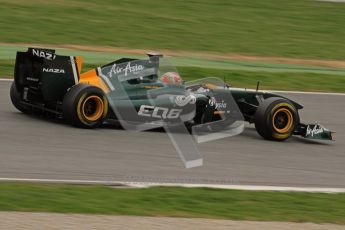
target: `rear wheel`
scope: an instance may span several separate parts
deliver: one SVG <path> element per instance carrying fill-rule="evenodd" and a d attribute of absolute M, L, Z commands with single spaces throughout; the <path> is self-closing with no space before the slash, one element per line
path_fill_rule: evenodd
<path fill-rule="evenodd" d="M 30 108 L 27 106 L 22 104 L 21 101 L 21 94 L 18 90 L 14 81 L 13 80 L 10 91 L 10 96 L 12 103 L 15 107 L 17 109 L 23 113 L 27 113 L 26 114 L 30 112 Z"/>
<path fill-rule="evenodd" d="M 95 128 L 102 124 L 106 118 L 108 111 L 108 101 L 102 90 L 96 87 L 83 84 L 78 84 L 70 89 L 65 96 L 63 103 L 63 115 L 66 120 L 73 125 L 78 127 L 85 128 Z"/>
<path fill-rule="evenodd" d="M 259 134 L 266 139 L 271 140 L 282 141 L 288 139 L 293 133 L 296 127 L 299 122 L 299 117 L 297 109 L 294 106 L 289 100 L 282 98 L 275 97 L 271 97 L 263 101 L 259 106 L 255 114 L 254 120 L 256 129 Z"/>

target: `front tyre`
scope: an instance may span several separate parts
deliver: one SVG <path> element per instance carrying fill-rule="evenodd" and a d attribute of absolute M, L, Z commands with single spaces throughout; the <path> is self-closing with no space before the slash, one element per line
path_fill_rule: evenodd
<path fill-rule="evenodd" d="M 295 129 L 297 124 L 299 124 L 299 115 L 297 110 L 293 104 L 289 100 L 282 98 L 276 97 L 272 97 L 263 101 L 259 106 L 255 114 L 254 119 L 255 127 L 258 133 L 264 138 L 270 140 L 283 141 L 289 138 L 293 133 Z"/>
<path fill-rule="evenodd" d="M 64 98 L 63 105 L 63 115 L 66 120 L 71 124 L 77 127 L 84 128 L 95 128 L 99 126 L 103 123 L 106 118 L 108 111 L 108 101 L 105 95 L 102 90 L 94 86 L 90 86 L 85 84 L 79 84 L 72 87 L 66 94 Z"/>

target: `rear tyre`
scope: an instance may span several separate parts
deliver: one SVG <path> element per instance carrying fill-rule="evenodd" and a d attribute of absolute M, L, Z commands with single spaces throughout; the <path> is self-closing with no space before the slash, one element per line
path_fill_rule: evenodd
<path fill-rule="evenodd" d="M 254 121 L 257 132 L 265 139 L 279 141 L 283 141 L 289 138 L 293 133 L 295 129 L 297 124 L 299 124 L 299 115 L 297 110 L 293 104 L 289 100 L 282 98 L 276 97 L 272 97 L 263 101 L 259 106 L 255 114 Z"/>
<path fill-rule="evenodd" d="M 66 120 L 71 124 L 77 127 L 84 128 L 95 128 L 99 126 L 103 123 L 107 116 L 108 112 L 108 101 L 105 95 L 102 90 L 94 86 L 90 86 L 85 84 L 79 84 L 72 87 L 67 93 L 64 98 L 63 103 L 63 115 Z"/>
<path fill-rule="evenodd" d="M 30 112 L 30 108 L 27 106 L 22 104 L 21 101 L 21 94 L 17 89 L 15 82 L 13 80 L 10 91 L 10 96 L 12 103 L 16 109 L 17 109 L 23 113 L 28 114 Z"/>

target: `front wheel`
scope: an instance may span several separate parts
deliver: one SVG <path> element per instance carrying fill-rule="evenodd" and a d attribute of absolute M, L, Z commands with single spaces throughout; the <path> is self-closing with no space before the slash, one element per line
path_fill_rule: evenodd
<path fill-rule="evenodd" d="M 282 141 L 288 139 L 293 133 L 295 129 L 297 124 L 299 124 L 299 115 L 297 110 L 293 104 L 289 100 L 282 98 L 276 97 L 272 97 L 265 100 L 261 103 L 257 109 L 254 119 L 255 127 L 258 133 L 264 138 L 269 140 Z"/>
<path fill-rule="evenodd" d="M 63 105 L 63 115 L 66 120 L 73 125 L 78 127 L 85 128 L 95 128 L 99 126 L 103 123 L 106 118 L 108 111 L 108 101 L 105 95 L 102 90 L 96 87 L 83 84 L 79 84 L 72 87 L 67 93 L 64 98 Z"/>

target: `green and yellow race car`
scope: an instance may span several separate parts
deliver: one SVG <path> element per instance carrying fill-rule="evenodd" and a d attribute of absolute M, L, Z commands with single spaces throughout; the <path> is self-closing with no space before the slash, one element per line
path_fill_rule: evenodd
<path fill-rule="evenodd" d="M 202 124 L 215 124 L 219 121 L 227 120 L 230 125 L 240 120 L 255 124 L 256 130 L 263 138 L 278 141 L 286 140 L 292 135 L 299 135 L 306 138 L 332 140 L 334 133 L 328 130 L 319 124 L 302 124 L 298 112 L 303 106 L 295 101 L 273 93 L 260 91 L 234 88 L 218 79 L 211 78 L 192 82 L 183 82 L 175 68 L 166 64 L 166 61 L 162 55 L 149 54 L 147 59 L 142 60 L 126 58 L 119 59 L 100 67 L 81 73 L 82 63 L 82 57 L 56 55 L 55 50 L 36 48 L 30 48 L 25 52 L 17 52 L 14 74 L 15 78 L 11 88 L 11 99 L 14 106 L 23 113 L 32 114 L 39 112 L 53 115 L 64 119 L 73 125 L 84 128 L 94 128 L 98 127 L 109 119 L 114 119 L 135 124 L 141 123 L 150 124 L 159 121 L 171 123 L 181 121 L 190 127 Z M 224 122 L 212 127 L 221 130 L 224 126 Z"/>

